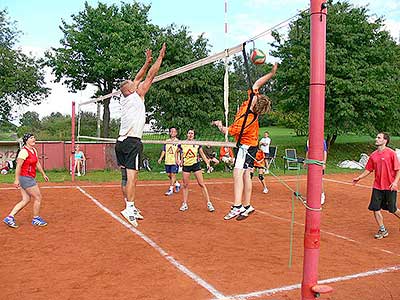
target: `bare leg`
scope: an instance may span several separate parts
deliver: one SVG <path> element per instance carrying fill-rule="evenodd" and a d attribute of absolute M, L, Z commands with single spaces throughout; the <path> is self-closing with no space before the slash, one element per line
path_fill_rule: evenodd
<path fill-rule="evenodd" d="M 127 201 L 132 202 L 136 201 L 135 200 L 136 192 L 136 186 L 138 174 L 138 171 L 136 170 L 131 169 L 127 169 L 127 184 L 126 188 L 127 194 Z"/>
<path fill-rule="evenodd" d="M 242 169 L 235 168 L 233 172 L 234 182 L 234 206 L 238 206 L 242 204 L 242 200 L 244 185 L 244 170 Z"/>
<path fill-rule="evenodd" d="M 30 197 L 28 193 L 23 189 L 21 187 L 21 190 L 22 200 L 16 204 L 9 214 L 10 216 L 14 216 L 29 203 L 30 199 Z"/>
<path fill-rule="evenodd" d="M 381 213 L 381 211 L 374 211 L 374 216 L 377 223 L 380 227 L 384 225 L 383 221 L 383 217 Z"/>
<path fill-rule="evenodd" d="M 246 206 L 250 205 L 251 196 L 252 192 L 252 181 L 250 175 L 251 171 L 250 169 L 246 169 L 244 172 L 243 177 L 244 186 L 243 205 Z"/>
<path fill-rule="evenodd" d="M 208 202 L 206 203 L 210 202 L 210 200 L 207 188 L 204 182 L 202 172 L 201 170 L 194 172 L 196 179 L 198 184 L 202 189 L 203 198 Z"/>
<path fill-rule="evenodd" d="M 189 190 L 190 172 L 183 172 L 183 186 L 182 184 L 183 192 L 183 202 L 186 203 L 187 203 L 188 199 Z"/>

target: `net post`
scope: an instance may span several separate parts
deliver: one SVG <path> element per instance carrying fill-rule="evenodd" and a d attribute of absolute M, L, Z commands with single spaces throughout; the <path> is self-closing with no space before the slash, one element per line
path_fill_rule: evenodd
<path fill-rule="evenodd" d="M 75 180 L 75 172 L 74 168 L 75 164 L 75 155 L 74 157 L 75 149 L 75 117 L 76 119 L 75 110 L 75 101 L 72 101 L 72 105 L 71 122 L 71 155 L 72 153 L 71 162 L 71 179 L 73 183 Z M 68 164 L 70 160 L 68 158 Z"/>
<path fill-rule="evenodd" d="M 325 97 L 326 31 L 326 5 L 325 0 L 310 0 L 310 61 L 309 126 L 309 159 L 323 161 L 323 156 L 324 122 Z M 308 165 L 307 178 L 307 205 L 315 209 L 307 209 L 305 222 L 304 245 L 303 272 L 303 277 L 301 287 L 301 300 L 315 300 L 319 295 L 312 288 L 317 285 L 318 279 L 318 268 L 320 252 L 321 197 L 322 187 L 322 166 L 315 164 Z"/>

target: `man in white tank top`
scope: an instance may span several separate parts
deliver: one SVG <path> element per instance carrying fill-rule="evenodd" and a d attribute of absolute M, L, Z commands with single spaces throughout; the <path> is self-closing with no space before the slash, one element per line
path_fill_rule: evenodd
<path fill-rule="evenodd" d="M 143 148 L 141 140 L 145 123 L 145 109 L 144 98 L 159 70 L 166 51 L 166 44 L 164 43 L 161 49 L 158 57 L 154 64 L 150 68 L 144 81 L 142 80 L 152 62 L 152 50 L 146 50 L 146 61 L 133 80 L 126 80 L 121 83 L 120 89 L 123 96 L 121 100 L 121 108 L 122 112 L 120 129 L 115 148 L 118 165 L 121 167 L 122 181 L 121 187 L 126 203 L 126 208 L 121 213 L 132 225 L 137 226 L 137 219 L 143 219 L 143 217 L 134 205 L 137 179 Z"/>

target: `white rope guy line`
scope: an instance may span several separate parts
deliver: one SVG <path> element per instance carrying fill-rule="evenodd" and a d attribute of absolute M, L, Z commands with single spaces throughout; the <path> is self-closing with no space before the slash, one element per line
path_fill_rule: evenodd
<path fill-rule="evenodd" d="M 80 187 L 78 185 L 77 189 L 83 194 L 87 197 L 97 206 L 118 222 L 142 239 L 154 249 L 163 257 L 175 267 L 199 285 L 201 286 L 211 293 L 217 299 L 224 299 L 225 297 L 222 293 L 217 290 L 210 284 L 179 262 L 156 243 L 150 238 L 146 235 L 131 225 L 126 222 L 115 214 L 109 209 L 96 199 Z"/>

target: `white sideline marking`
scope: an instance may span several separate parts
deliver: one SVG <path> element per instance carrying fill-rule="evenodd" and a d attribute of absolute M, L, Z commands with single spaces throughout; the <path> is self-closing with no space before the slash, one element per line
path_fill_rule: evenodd
<path fill-rule="evenodd" d="M 325 284 L 346 281 L 353 279 L 367 277 L 380 274 L 398 271 L 400 270 L 400 265 L 396 266 L 393 266 L 374 270 L 355 274 L 331 278 L 329 279 L 319 280 L 317 284 Z M 240 294 L 226 297 L 225 300 L 243 300 L 253 298 L 257 298 L 263 296 L 269 296 L 280 292 L 296 290 L 301 288 L 301 284 L 293 284 L 295 285 L 290 285 L 271 289 L 244 294 Z"/>
<path fill-rule="evenodd" d="M 158 252 L 174 266 L 198 284 L 203 287 L 207 290 L 214 296 L 218 299 L 223 299 L 226 297 L 221 293 L 199 276 L 180 263 L 175 259 L 171 256 L 156 243 L 151 239 L 143 233 L 131 225 L 126 222 L 115 214 L 109 209 L 88 193 L 80 187 L 78 185 L 76 188 L 82 193 L 86 196 L 100 208 L 109 215 L 128 229 L 141 238 L 146 242 Z"/>

